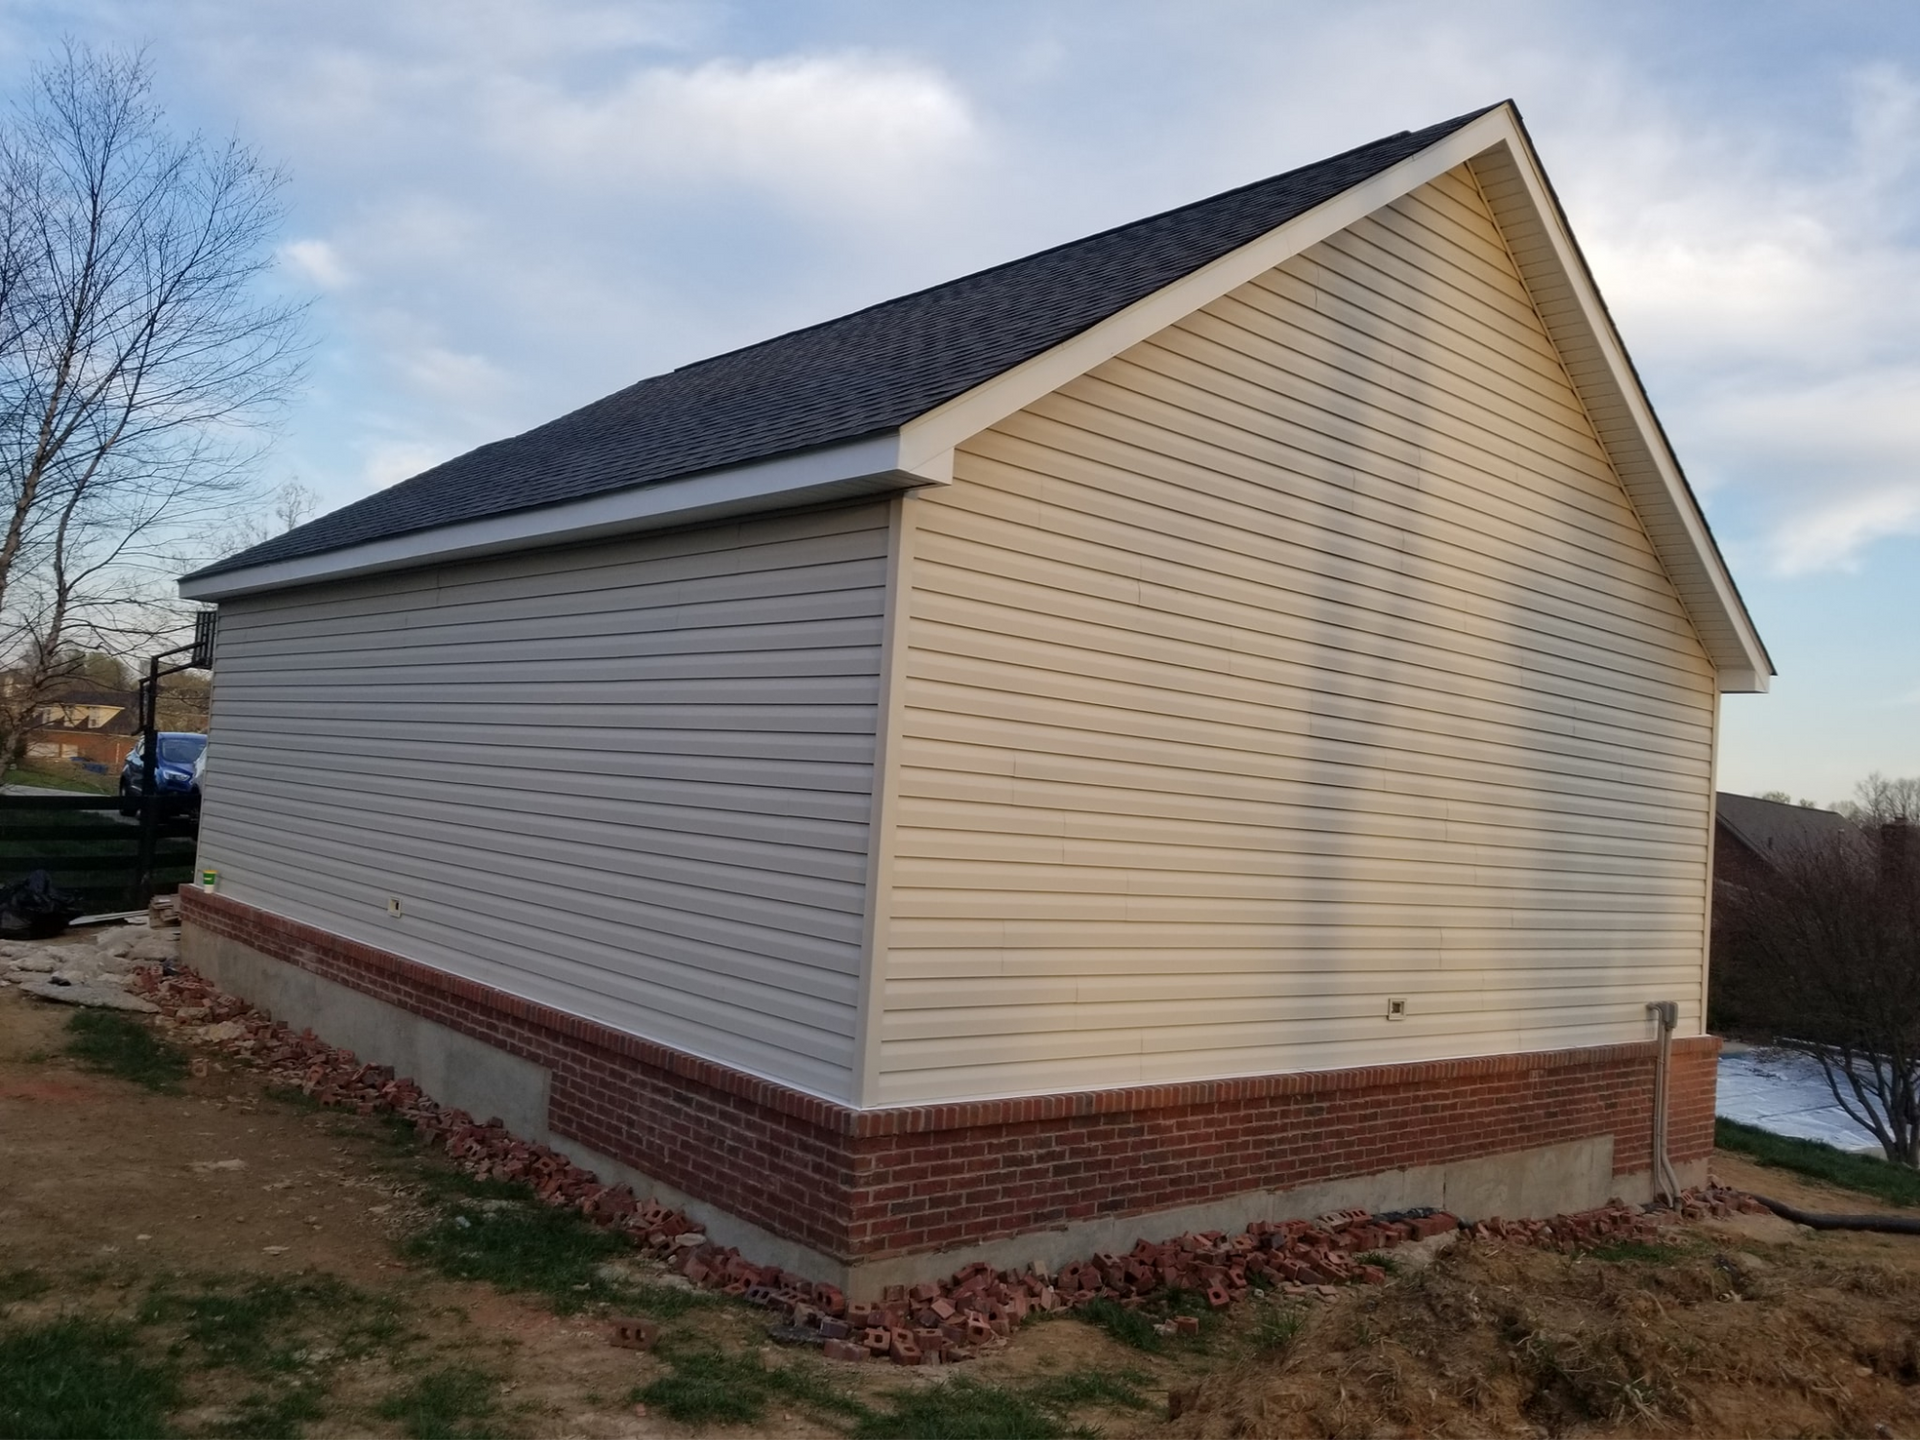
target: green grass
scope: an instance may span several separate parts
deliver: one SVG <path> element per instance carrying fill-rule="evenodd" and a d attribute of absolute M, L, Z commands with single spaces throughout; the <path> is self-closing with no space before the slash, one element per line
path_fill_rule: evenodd
<path fill-rule="evenodd" d="M 1094 1432 L 1070 1424 L 1061 1406 L 1047 1403 L 1033 1388 L 1019 1389 L 988 1384 L 961 1374 L 936 1385 L 890 1393 L 886 1410 L 871 1410 L 854 1429 L 853 1436 L 877 1438 L 1047 1438 L 1091 1436 Z"/>
<path fill-rule="evenodd" d="M 1175 1347 L 1203 1346 L 1221 1319 L 1208 1304 L 1205 1294 L 1177 1288 L 1150 1293 L 1139 1307 L 1127 1307 L 1101 1297 L 1073 1310 L 1072 1317 L 1100 1327 L 1116 1340 L 1144 1352 L 1160 1352 Z M 1162 1336 L 1155 1327 L 1178 1315 L 1197 1318 L 1200 1329 L 1197 1335 Z"/>
<path fill-rule="evenodd" d="M 1166 1338 L 1156 1332 L 1156 1319 L 1146 1314 L 1144 1308 L 1125 1308 L 1106 1298 L 1097 1298 L 1075 1309 L 1075 1317 L 1101 1328 L 1119 1342 L 1145 1352 L 1155 1352 L 1165 1349 Z"/>
<path fill-rule="evenodd" d="M 35 1268 L 21 1268 L 0 1273 L 0 1304 L 37 1299 L 51 1288 L 51 1282 Z"/>
<path fill-rule="evenodd" d="M 432 1168 L 422 1173 L 439 1213 L 429 1225 L 403 1243 L 402 1254 L 457 1280 L 486 1282 L 503 1290 L 541 1294 L 558 1312 L 567 1313 L 601 1301 L 640 1310 L 659 1319 L 671 1319 L 699 1307 L 718 1304 L 713 1297 L 695 1291 L 645 1285 L 601 1274 L 606 1263 L 636 1256 L 632 1243 L 615 1232 L 597 1227 L 574 1210 L 545 1206 L 526 1185 L 474 1181 L 451 1169 Z"/>
<path fill-rule="evenodd" d="M 1153 1404 L 1138 1388 L 1152 1383 L 1152 1378 L 1144 1372 L 1130 1369 L 1115 1373 L 1093 1368 L 1082 1368 L 1038 1381 L 1024 1389 L 1026 1396 L 1036 1404 L 1062 1413 L 1084 1406 L 1105 1406 L 1142 1411 Z"/>
<path fill-rule="evenodd" d="M 437 1368 L 383 1399 L 377 1410 L 381 1418 L 400 1423 L 408 1436 L 420 1438 L 480 1437 L 498 1434 L 487 1425 L 498 1413 L 499 1376 L 472 1365 L 454 1364 Z"/>
<path fill-rule="evenodd" d="M 80 1010 L 68 1020 L 66 1052 L 87 1067 L 161 1092 L 173 1092 L 188 1073 L 188 1056 L 178 1048 L 160 1039 L 141 1021 L 125 1013 L 102 1010 Z"/>
<path fill-rule="evenodd" d="M 1606 1262 L 1666 1265 L 1687 1257 L 1690 1248 L 1681 1245 L 1631 1240 L 1621 1240 L 1601 1243 L 1580 1249 L 1579 1255 Z"/>
<path fill-rule="evenodd" d="M 769 1369 L 753 1354 L 723 1352 L 701 1342 L 663 1343 L 660 1355 L 670 1366 L 668 1374 L 633 1392 L 631 1399 L 644 1403 L 685 1424 L 748 1424 L 760 1420 L 770 1402 L 778 1399 L 841 1418 L 868 1419 L 871 1412 L 859 1400 L 840 1390 L 822 1368 L 802 1360 Z"/>
<path fill-rule="evenodd" d="M 412 1342 L 396 1300 L 362 1291 L 332 1275 L 313 1273 L 287 1278 L 205 1278 L 188 1287 L 168 1278 L 152 1287 L 136 1318 L 142 1327 L 164 1328 L 174 1334 L 169 1354 L 198 1373 L 210 1373 L 217 1378 L 212 1389 L 222 1400 L 238 1395 L 212 1433 L 239 1437 L 298 1435 L 304 1424 L 323 1419 L 329 1410 L 330 1378 L 337 1367 L 377 1353 L 400 1354 Z"/>
<path fill-rule="evenodd" d="M 1719 1117 L 1715 1124 L 1715 1142 L 1719 1148 L 1744 1155 L 1762 1165 L 1791 1171 L 1898 1206 L 1920 1206 L 1920 1172 L 1873 1156 L 1843 1151 L 1825 1143 L 1778 1136 L 1754 1127 Z"/>
<path fill-rule="evenodd" d="M 617 1299 L 617 1287 L 599 1275 L 599 1267 L 633 1251 L 618 1235 L 595 1227 L 575 1212 L 544 1206 L 519 1189 L 500 1186 L 497 1194 L 444 1197 L 439 1214 L 426 1229 L 405 1241 L 402 1254 L 458 1280 L 487 1282 L 503 1290 L 540 1293 L 561 1311 L 576 1310 L 591 1301 Z"/>
<path fill-rule="evenodd" d="M 79 766 L 63 766 L 57 769 L 17 765 L 6 772 L 3 783 L 94 794 L 115 794 L 118 788 L 118 769 L 111 769 L 104 775 L 90 772 Z"/>
<path fill-rule="evenodd" d="M 316 1273 L 288 1278 L 260 1278 L 241 1285 L 205 1284 L 197 1294 L 183 1295 L 164 1283 L 154 1288 L 140 1314 L 143 1323 L 178 1323 L 184 1341 L 198 1349 L 209 1367 L 235 1369 L 258 1377 L 290 1373 L 309 1365 L 317 1352 L 324 1351 L 328 1359 L 355 1359 L 399 1342 L 404 1334 L 398 1305 L 392 1299 L 363 1292 L 330 1274 Z"/>
<path fill-rule="evenodd" d="M 322 1420 L 327 1413 L 324 1388 L 320 1381 L 314 1380 L 281 1388 L 253 1390 L 243 1397 L 236 1412 L 227 1423 L 218 1428 L 217 1434 L 237 1438 L 298 1436 L 306 1423 Z"/>
<path fill-rule="evenodd" d="M 1278 1353 L 1289 1349 L 1299 1338 L 1305 1329 L 1306 1315 L 1301 1307 L 1283 1304 L 1262 1306 L 1255 1314 L 1251 1337 L 1254 1347 L 1263 1353 Z"/>
<path fill-rule="evenodd" d="M 180 1383 L 174 1364 L 158 1365 L 140 1348 L 134 1328 L 125 1324 L 70 1317 L 27 1328 L 0 1331 L 0 1436 L 66 1438 L 158 1437 L 168 1433 L 167 1414 L 179 1403 Z"/>

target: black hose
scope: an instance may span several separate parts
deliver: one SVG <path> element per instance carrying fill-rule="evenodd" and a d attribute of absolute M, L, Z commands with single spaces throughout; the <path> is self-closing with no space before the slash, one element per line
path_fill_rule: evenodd
<path fill-rule="evenodd" d="M 1920 1235 L 1920 1219 L 1877 1214 L 1846 1215 L 1806 1212 L 1765 1196 L 1749 1193 L 1770 1211 L 1790 1221 L 1818 1230 L 1848 1230 Z"/>

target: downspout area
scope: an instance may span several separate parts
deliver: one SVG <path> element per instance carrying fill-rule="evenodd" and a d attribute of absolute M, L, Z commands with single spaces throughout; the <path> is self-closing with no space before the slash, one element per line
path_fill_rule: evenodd
<path fill-rule="evenodd" d="M 1659 1028 L 1658 1044 L 1656 1053 L 1651 1146 L 1654 1189 L 1668 1204 L 1677 1204 L 1682 1190 L 1668 1154 L 1669 1083 L 1672 1042 L 1678 1019 L 1678 1004 L 1673 1001 L 1656 1001 L 1647 1003 L 1647 1011 Z"/>

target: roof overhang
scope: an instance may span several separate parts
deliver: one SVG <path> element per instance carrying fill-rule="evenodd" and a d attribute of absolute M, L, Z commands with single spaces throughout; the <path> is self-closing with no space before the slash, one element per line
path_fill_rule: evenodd
<path fill-rule="evenodd" d="M 900 433 L 903 466 L 938 465 L 951 475 L 953 447 L 1231 291 L 1460 165 L 1470 166 L 1478 180 L 1582 403 L 1714 667 L 1722 692 L 1764 692 L 1773 671 L 1768 655 L 1654 412 L 1514 108 L 1504 103 L 1414 155 L 1132 305 L 1086 331 L 909 422 Z"/>
<path fill-rule="evenodd" d="M 561 503 L 435 527 L 334 550 L 210 575 L 190 575 L 179 581 L 180 595 L 189 600 L 222 601 L 252 594 L 450 562 L 535 547 L 570 544 L 889 493 L 951 480 L 950 451 L 943 472 L 939 456 L 910 470 L 901 465 L 899 431 L 888 431 L 853 441 Z"/>
<path fill-rule="evenodd" d="M 1105 361 L 1433 179 L 1465 164 L 1474 172 L 1600 440 L 1726 691 L 1764 691 L 1773 672 L 1770 660 L 1607 311 L 1515 109 L 1504 103 L 1408 158 L 1118 312 L 1097 325 L 890 431 L 824 447 L 558 504 L 442 526 L 318 554 L 180 581 L 184 598 L 208 601 L 527 548 L 579 542 L 951 482 L 955 447 Z"/>

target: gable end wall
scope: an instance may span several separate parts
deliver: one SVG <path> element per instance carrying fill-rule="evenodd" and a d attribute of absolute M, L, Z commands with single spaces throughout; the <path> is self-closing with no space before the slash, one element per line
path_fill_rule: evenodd
<path fill-rule="evenodd" d="M 898 706 L 884 993 L 871 1104 L 899 1104 L 1644 1041 L 1647 1000 L 1679 1000 L 1683 1034 L 1700 1030 L 1716 688 L 1712 667 L 1574 392 L 1472 174 L 1459 168 L 981 433 L 957 452 L 954 485 L 905 502 L 913 565 Z M 1406 1021 L 1386 1021 L 1388 997 L 1408 998 Z"/>

